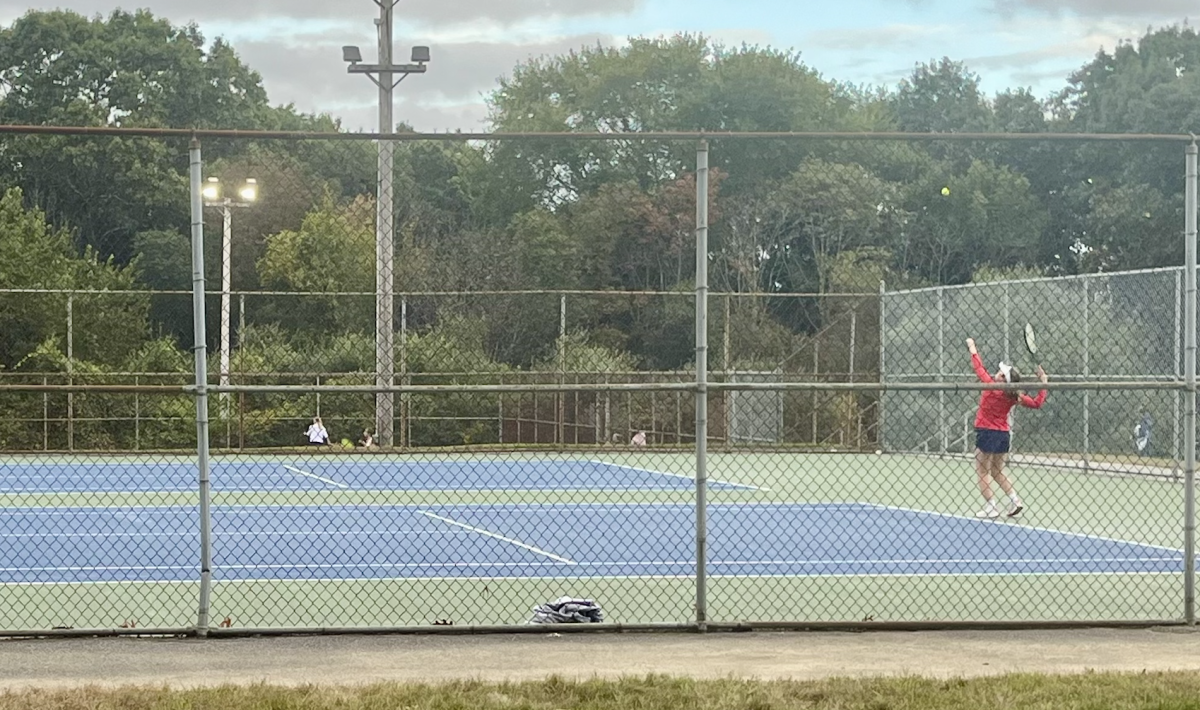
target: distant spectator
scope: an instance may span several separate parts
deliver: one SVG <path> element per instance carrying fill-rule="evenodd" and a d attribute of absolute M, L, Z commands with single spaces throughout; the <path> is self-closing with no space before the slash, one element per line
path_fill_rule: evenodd
<path fill-rule="evenodd" d="M 645 447 L 647 444 L 647 436 L 645 431 L 638 430 L 631 438 L 631 444 L 636 447 Z"/>
<path fill-rule="evenodd" d="M 361 437 L 358 443 L 361 448 L 374 448 L 375 444 L 373 435 L 369 429 L 364 429 Z"/>
<path fill-rule="evenodd" d="M 1150 455 L 1151 433 L 1153 421 L 1151 417 L 1148 413 L 1143 413 L 1140 422 L 1134 427 L 1134 439 L 1136 450 L 1139 456 L 1145 457 Z"/>
<path fill-rule="evenodd" d="M 329 435 L 319 416 L 313 418 L 313 422 L 308 428 L 305 433 L 307 437 L 309 445 L 319 446 L 320 445 L 329 445 Z"/>

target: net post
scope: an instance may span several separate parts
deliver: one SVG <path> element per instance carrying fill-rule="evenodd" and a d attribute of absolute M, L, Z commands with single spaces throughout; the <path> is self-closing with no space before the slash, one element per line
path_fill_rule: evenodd
<path fill-rule="evenodd" d="M 1186 388 L 1184 414 L 1184 594 L 1185 621 L 1189 625 L 1195 625 L 1195 505 L 1196 431 L 1197 299 L 1197 146 L 1193 140 L 1186 149 L 1185 210 L 1185 343 L 1184 372 Z"/>
<path fill-rule="evenodd" d="M 192 138 L 189 151 L 191 234 L 192 295 L 193 301 L 195 391 L 200 530 L 200 584 L 196 628 L 197 635 L 207 637 L 209 625 L 209 605 L 211 589 L 212 565 L 209 459 L 209 439 L 205 297 L 204 246 L 201 145 L 197 138 Z"/>
<path fill-rule="evenodd" d="M 695 615 L 698 631 L 707 631 L 706 566 L 707 522 L 706 518 L 707 460 L 707 308 L 708 286 L 708 142 L 702 139 L 697 146 L 696 169 L 696 242 L 695 365 L 696 369 L 695 436 L 695 499 L 696 513 L 695 517 L 696 579 Z"/>

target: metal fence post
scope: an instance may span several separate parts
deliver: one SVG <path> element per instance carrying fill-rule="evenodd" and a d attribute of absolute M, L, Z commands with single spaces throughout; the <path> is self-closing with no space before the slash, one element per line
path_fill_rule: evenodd
<path fill-rule="evenodd" d="M 1003 331 L 1004 335 L 1003 342 L 1003 357 L 1005 362 L 1012 362 L 1010 352 L 1011 309 L 1011 303 L 1010 284 L 1005 282 L 1003 292 L 1004 296 L 1003 300 L 1004 304 L 1004 324 Z"/>
<path fill-rule="evenodd" d="M 878 367 L 879 372 L 878 379 L 881 384 L 886 383 L 886 282 L 881 280 L 879 284 L 879 344 Z M 885 427 L 885 404 L 887 397 L 887 393 L 881 390 L 878 395 L 876 435 L 878 446 L 880 451 L 886 450 Z"/>
<path fill-rule="evenodd" d="M 856 344 L 857 334 L 857 304 L 851 311 L 848 364 L 848 382 L 855 383 Z M 847 393 L 848 402 L 853 403 L 848 413 L 853 415 L 854 422 L 848 417 L 844 424 L 852 427 L 856 421 L 859 425 L 853 433 L 856 449 L 861 448 L 861 418 L 858 405 L 858 393 Z M 782 416 L 780 422 L 782 432 Z"/>
<path fill-rule="evenodd" d="M 209 461 L 209 438 L 205 304 L 204 247 L 201 149 L 199 140 L 193 137 L 190 148 L 190 175 L 193 319 L 194 325 L 194 352 L 198 480 L 199 484 L 200 548 L 201 563 L 199 599 L 196 628 L 198 635 L 207 637 L 209 621 L 209 604 L 211 588 L 212 566 Z"/>
<path fill-rule="evenodd" d="M 1186 289 L 1185 312 L 1185 349 L 1184 366 L 1186 390 L 1185 396 L 1184 493 L 1184 607 L 1186 623 L 1195 626 L 1195 493 L 1194 489 L 1196 460 L 1196 416 L 1197 394 L 1196 390 L 1197 346 L 1197 252 L 1197 145 L 1193 141 L 1186 150 L 1185 211 L 1185 275 Z"/>
<path fill-rule="evenodd" d="M 724 308 L 722 330 L 722 357 L 723 381 L 732 382 L 731 351 L 731 296 L 727 293 L 724 298 Z M 720 404 L 722 412 L 722 421 L 724 428 L 724 438 L 726 451 L 730 451 L 734 443 L 733 438 L 733 423 L 732 408 L 738 394 L 727 390 L 720 393 Z"/>
<path fill-rule="evenodd" d="M 66 310 L 67 328 L 66 336 L 68 385 L 73 386 L 74 358 L 74 326 L 73 313 L 74 293 L 68 293 Z M 67 428 L 68 450 L 73 452 L 75 448 L 74 425 L 74 391 L 68 391 L 67 398 Z"/>
<path fill-rule="evenodd" d="M 814 446 L 820 443 L 819 434 L 819 419 L 818 415 L 819 403 L 818 391 L 814 389 L 811 396 L 811 423 L 812 443 Z M 813 341 L 813 382 L 820 381 L 820 339 Z"/>
<path fill-rule="evenodd" d="M 399 368 L 402 386 L 408 386 L 411 382 L 409 375 L 408 350 L 408 304 L 407 295 L 401 299 L 400 341 L 399 346 Z M 409 412 L 410 398 L 406 391 L 400 395 L 400 415 L 399 430 L 400 440 L 399 445 L 402 450 L 407 449 L 409 442 Z"/>
<path fill-rule="evenodd" d="M 940 384 L 945 381 L 945 344 L 944 321 L 944 291 L 941 287 L 937 289 L 938 325 L 938 367 L 937 380 Z M 940 454 L 948 454 L 949 440 L 945 414 L 945 394 L 944 390 L 938 390 L 938 429 L 941 441 Z"/>
<path fill-rule="evenodd" d="M 566 380 L 566 356 L 567 296 L 563 293 L 560 298 L 558 340 L 557 355 L 558 383 L 560 387 L 564 385 Z M 559 390 L 556 394 L 556 443 L 562 445 L 566 443 L 565 431 L 566 393 Z"/>
<path fill-rule="evenodd" d="M 696 436 L 695 515 L 696 580 L 695 616 L 699 630 L 705 631 L 707 627 L 706 571 L 707 521 L 706 497 L 707 481 L 707 346 L 708 248 L 708 142 L 701 140 L 697 150 L 696 187 L 696 333 L 696 413 L 695 430 Z"/>
<path fill-rule="evenodd" d="M 49 408 L 49 392 L 43 393 L 43 451 L 49 451 L 49 421 L 50 417 Z M 42 381 L 43 386 L 48 386 L 48 378 L 43 376 Z"/>
<path fill-rule="evenodd" d="M 1091 324 L 1087 322 L 1091 314 L 1091 291 L 1087 287 L 1088 280 L 1085 278 L 1081 280 L 1084 282 L 1084 379 L 1086 380 L 1092 376 L 1091 355 L 1092 346 L 1091 339 L 1092 335 Z M 1091 469 L 1092 435 L 1092 393 L 1084 390 L 1084 471 Z"/>
<path fill-rule="evenodd" d="M 1176 272 L 1175 301 L 1175 324 L 1174 373 L 1178 381 L 1182 379 L 1182 351 L 1183 329 L 1182 316 L 1183 302 L 1183 272 Z M 1179 475 L 1183 457 L 1182 449 L 1181 414 L 1181 399 L 1179 390 L 1173 391 L 1173 445 L 1174 471 L 1176 478 Z"/>

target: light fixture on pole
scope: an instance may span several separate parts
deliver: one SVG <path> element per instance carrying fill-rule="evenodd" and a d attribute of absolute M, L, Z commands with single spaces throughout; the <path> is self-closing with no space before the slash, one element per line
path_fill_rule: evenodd
<path fill-rule="evenodd" d="M 376 387 L 390 387 L 394 385 L 394 267 L 393 142 L 381 139 L 378 144 L 376 255 Z M 393 12 L 398 0 L 373 0 L 380 8 L 380 17 L 376 22 L 378 38 L 378 64 L 363 64 L 361 50 L 355 46 L 343 46 L 343 60 L 349 64 L 348 73 L 365 74 L 379 89 L 379 134 L 394 133 L 393 106 L 393 89 L 410 74 L 426 72 L 426 65 L 430 60 L 429 47 L 413 47 L 410 64 L 392 64 L 393 30 Z M 376 423 L 377 441 L 381 447 L 393 446 L 394 400 L 390 392 L 378 392 L 376 396 Z"/>
<path fill-rule="evenodd" d="M 238 200 L 223 196 L 222 185 L 218 177 L 208 177 L 202 192 L 205 205 L 222 209 L 223 224 L 222 243 L 222 265 L 220 321 L 220 386 L 229 386 L 230 364 L 230 325 L 232 208 L 249 206 L 258 199 L 258 185 L 255 179 L 247 178 L 237 191 Z M 228 420 L 229 394 L 223 391 L 220 395 L 223 416 Z"/>

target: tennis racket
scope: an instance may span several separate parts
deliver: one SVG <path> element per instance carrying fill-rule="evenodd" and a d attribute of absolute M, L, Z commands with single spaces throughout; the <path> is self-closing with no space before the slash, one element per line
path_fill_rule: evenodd
<path fill-rule="evenodd" d="M 1040 367 L 1041 363 L 1037 345 L 1035 332 L 1033 326 L 1027 322 L 1024 328 L 1024 339 L 1027 350 L 1034 360 L 1035 366 Z"/>

